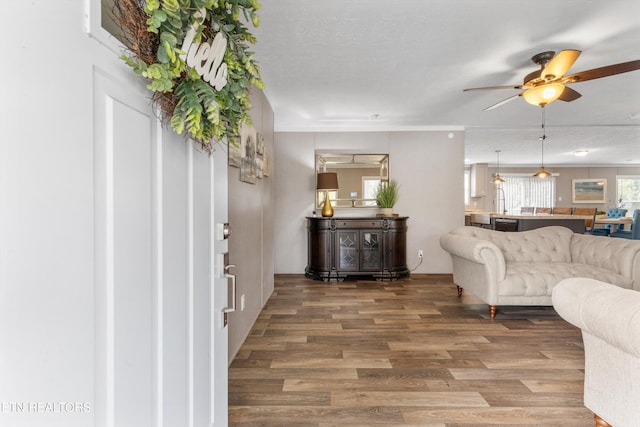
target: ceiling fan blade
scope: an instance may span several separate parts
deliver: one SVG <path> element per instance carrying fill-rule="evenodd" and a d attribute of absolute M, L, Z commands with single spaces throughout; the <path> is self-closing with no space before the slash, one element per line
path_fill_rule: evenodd
<path fill-rule="evenodd" d="M 563 91 L 561 95 L 560 95 L 558 99 L 566 102 L 570 102 L 575 100 L 581 97 L 582 95 L 568 86 L 565 86 Z"/>
<path fill-rule="evenodd" d="M 486 90 L 510 89 L 521 89 L 521 86 L 517 85 L 515 86 L 498 86 L 480 87 L 463 89 L 463 92 L 469 91 Z"/>
<path fill-rule="evenodd" d="M 547 82 L 555 80 L 563 76 L 569 69 L 577 59 L 582 52 L 578 50 L 562 50 L 552 58 L 542 71 L 539 77 Z"/>
<path fill-rule="evenodd" d="M 635 60 L 633 61 L 625 62 L 597 68 L 576 73 L 566 76 L 562 79 L 562 83 L 566 84 L 580 82 L 609 76 L 634 71 L 640 69 L 640 60 Z"/>
<path fill-rule="evenodd" d="M 519 97 L 520 96 L 522 96 L 522 93 L 520 93 L 512 96 L 503 100 L 484 109 L 483 111 L 486 111 L 494 109 L 503 105 Z"/>

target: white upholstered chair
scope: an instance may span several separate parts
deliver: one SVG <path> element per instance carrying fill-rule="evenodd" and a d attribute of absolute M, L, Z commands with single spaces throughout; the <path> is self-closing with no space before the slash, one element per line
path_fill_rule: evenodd
<path fill-rule="evenodd" d="M 581 329 L 583 337 L 585 356 L 584 405 L 593 412 L 596 420 L 596 426 L 640 427 L 640 292 L 621 288 L 614 285 L 587 278 L 572 278 L 563 280 L 554 287 L 552 295 L 553 306 L 561 317 Z"/>

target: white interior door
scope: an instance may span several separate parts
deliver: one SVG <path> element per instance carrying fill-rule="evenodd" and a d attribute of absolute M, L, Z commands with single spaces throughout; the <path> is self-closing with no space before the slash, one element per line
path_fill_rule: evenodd
<path fill-rule="evenodd" d="M 218 146 L 213 156 L 191 149 L 193 174 L 193 181 L 190 186 L 193 190 L 193 226 L 192 231 L 194 264 L 192 285 L 193 324 L 193 361 L 194 421 L 188 425 L 201 426 L 226 426 L 228 417 L 227 379 L 228 359 L 228 329 L 222 312 L 228 307 L 229 268 L 225 269 L 228 247 L 228 241 L 223 231 L 227 220 L 227 162 L 226 151 Z"/>
<path fill-rule="evenodd" d="M 227 241 L 218 235 L 219 225 L 227 222 L 226 155 L 220 147 L 212 157 L 158 125 L 144 94 L 129 90 L 101 72 L 96 72 L 95 108 L 96 128 L 96 268 L 96 405 L 97 425 L 138 427 L 159 425 L 222 426 L 227 424 L 227 331 L 221 312 L 227 304 L 227 281 L 221 255 L 227 252 Z"/>

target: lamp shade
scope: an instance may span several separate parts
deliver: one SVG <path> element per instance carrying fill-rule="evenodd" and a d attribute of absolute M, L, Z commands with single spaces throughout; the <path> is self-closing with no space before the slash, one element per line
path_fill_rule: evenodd
<path fill-rule="evenodd" d="M 522 94 L 526 101 L 532 105 L 543 106 L 557 100 L 561 96 L 565 86 L 558 83 L 551 83 L 542 85 L 529 89 Z"/>
<path fill-rule="evenodd" d="M 337 173 L 333 172 L 323 172 L 317 174 L 317 183 L 316 190 L 338 190 L 338 184 Z"/>
<path fill-rule="evenodd" d="M 551 173 L 544 168 L 544 166 L 542 166 L 539 171 L 538 171 L 532 176 L 539 178 L 545 178 L 551 176 Z"/>
<path fill-rule="evenodd" d="M 498 174 L 497 173 L 491 182 L 492 183 L 497 185 L 498 184 L 503 183 L 506 181 Z"/>

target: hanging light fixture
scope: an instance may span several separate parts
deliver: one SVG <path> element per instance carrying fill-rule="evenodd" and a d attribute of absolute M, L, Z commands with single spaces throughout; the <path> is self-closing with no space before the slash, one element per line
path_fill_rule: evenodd
<path fill-rule="evenodd" d="M 501 150 L 495 150 L 495 151 L 497 154 L 497 171 L 494 178 L 493 177 L 492 183 L 497 185 L 501 183 L 503 183 L 506 181 L 500 176 L 499 171 L 499 152 L 500 154 Z"/>
<path fill-rule="evenodd" d="M 544 143 L 546 139 L 545 120 L 545 111 L 543 106 L 542 108 L 542 124 L 543 134 L 540 138 L 541 144 L 541 168 L 532 176 L 540 178 L 546 178 L 552 174 L 544 168 Z"/>

